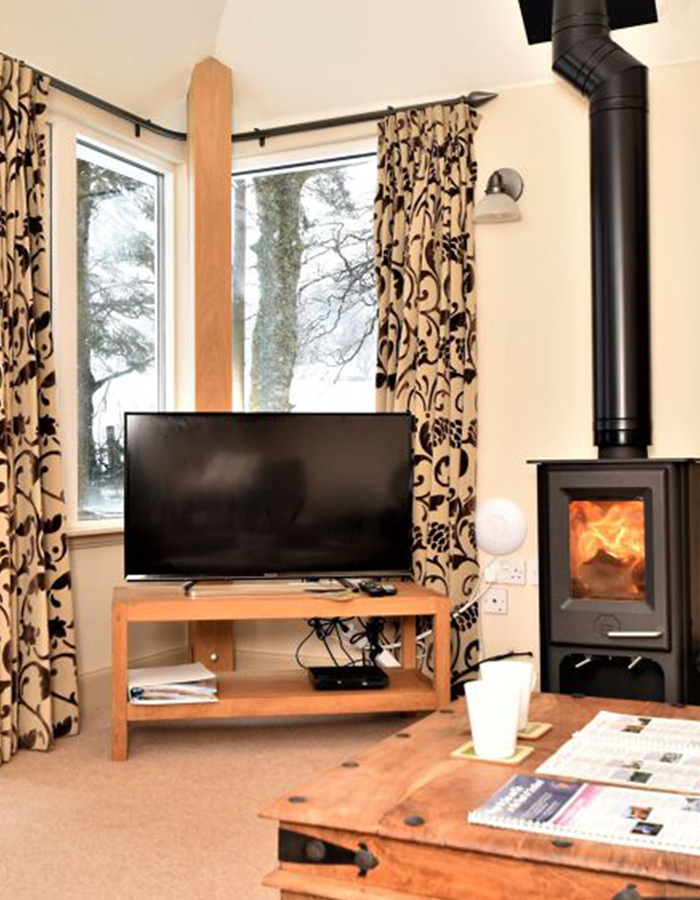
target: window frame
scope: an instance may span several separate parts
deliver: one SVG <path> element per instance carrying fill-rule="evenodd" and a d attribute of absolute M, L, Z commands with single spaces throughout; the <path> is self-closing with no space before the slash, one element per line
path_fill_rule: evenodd
<path fill-rule="evenodd" d="M 180 175 L 177 162 L 165 159 L 159 154 L 60 114 L 52 114 L 49 118 L 51 137 L 50 146 L 49 209 L 51 253 L 52 310 L 58 386 L 58 399 L 64 467 L 64 486 L 67 508 L 69 537 L 114 534 L 118 537 L 123 530 L 123 518 L 96 520 L 79 518 L 78 493 L 78 380 L 77 353 L 78 330 L 77 315 L 77 173 L 78 145 L 82 144 L 159 176 L 157 277 L 158 281 L 158 326 L 157 331 L 158 409 L 176 408 L 181 379 L 176 378 L 178 313 L 176 300 L 178 280 L 176 266 L 176 248 L 182 241 L 176 208 L 177 184 Z"/>
<path fill-rule="evenodd" d="M 76 158 L 80 146 L 93 150 L 105 156 L 156 176 L 157 193 L 156 204 L 156 254 L 155 275 L 157 287 L 156 296 L 156 318 L 155 341 L 157 388 L 157 406 L 159 410 L 166 408 L 169 391 L 168 387 L 167 318 L 167 271 L 165 263 L 166 249 L 166 205 L 165 201 L 166 175 L 161 166 L 157 167 L 125 154 L 117 152 L 109 146 L 87 138 L 80 132 L 75 140 Z"/>
<path fill-rule="evenodd" d="M 59 92 L 51 92 L 48 114 L 50 134 L 47 194 L 54 340 L 58 387 L 59 426 L 63 450 L 69 541 L 79 547 L 106 546 L 122 542 L 123 520 L 77 521 L 77 400 L 77 327 L 76 140 L 78 135 L 164 173 L 165 229 L 164 261 L 166 290 L 165 299 L 166 409 L 195 409 L 194 306 L 192 283 L 190 194 L 187 145 L 143 132 L 137 137 L 129 124 Z M 273 140 L 263 147 L 253 142 L 235 144 L 232 177 L 255 168 L 324 161 L 334 157 L 377 153 L 376 126 L 368 122 L 329 132 L 319 132 L 312 143 L 306 133 Z"/>

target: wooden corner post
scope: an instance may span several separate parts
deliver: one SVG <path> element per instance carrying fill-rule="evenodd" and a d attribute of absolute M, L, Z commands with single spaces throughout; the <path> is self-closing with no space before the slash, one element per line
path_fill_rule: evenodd
<path fill-rule="evenodd" d="M 198 411 L 230 411 L 232 404 L 232 296 L 231 289 L 232 219 L 231 206 L 232 155 L 231 142 L 232 120 L 232 71 L 215 59 L 208 58 L 195 66 L 191 79 L 188 100 L 188 125 L 190 188 L 194 248 L 195 402 Z"/>
<path fill-rule="evenodd" d="M 230 411 L 232 407 L 232 318 L 231 267 L 232 241 L 232 71 L 214 58 L 208 58 L 194 66 L 188 96 L 188 145 L 193 254 L 195 401 L 197 411 Z M 230 623 L 199 622 L 190 627 L 191 657 L 216 670 L 231 670 L 234 665 L 233 629 Z"/>

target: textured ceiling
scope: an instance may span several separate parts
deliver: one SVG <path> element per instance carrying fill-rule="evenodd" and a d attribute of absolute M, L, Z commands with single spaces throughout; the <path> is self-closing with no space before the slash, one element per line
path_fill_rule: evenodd
<path fill-rule="evenodd" d="M 343 3 L 332 0 L 123 0 L 108 3 L 103 0 L 33 0 L 32 4 L 0 0 L 0 49 L 117 104 L 175 128 L 185 129 L 185 97 L 192 64 L 211 53 L 234 70 L 234 125 L 240 130 L 457 95 L 473 89 L 491 89 L 550 80 L 549 45 L 530 47 L 526 42 L 517 0 L 353 0 Z M 617 32 L 617 39 L 651 66 L 700 58 L 700 0 L 658 0 L 660 23 Z"/>

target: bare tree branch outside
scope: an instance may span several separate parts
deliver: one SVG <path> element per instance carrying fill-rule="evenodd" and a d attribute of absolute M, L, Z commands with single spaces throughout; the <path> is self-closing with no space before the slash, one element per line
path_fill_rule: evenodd
<path fill-rule="evenodd" d="M 234 269 L 234 346 L 239 349 L 234 364 L 236 382 L 234 394 L 242 408 L 254 411 L 356 411 L 373 409 L 377 303 L 375 291 L 372 224 L 376 159 L 362 157 L 328 165 L 297 167 L 234 178 L 234 258 L 240 265 Z"/>
<path fill-rule="evenodd" d="M 238 409 L 269 411 L 307 410 L 358 411 L 373 410 L 377 307 L 374 276 L 372 224 L 376 161 L 374 157 L 360 157 L 339 163 L 301 167 L 234 178 L 233 296 L 235 397 Z M 83 520 L 122 516 L 124 447 L 123 413 L 158 409 L 157 324 L 159 291 L 157 281 L 159 176 L 81 144 L 77 162 L 78 210 L 79 515 Z"/>
<path fill-rule="evenodd" d="M 158 176 L 85 145 L 79 145 L 77 166 L 78 378 L 79 427 L 78 458 L 79 515 L 82 520 L 122 516 L 123 480 L 123 412 L 157 409 L 158 397 L 156 329 L 158 287 L 157 282 L 157 218 Z"/>

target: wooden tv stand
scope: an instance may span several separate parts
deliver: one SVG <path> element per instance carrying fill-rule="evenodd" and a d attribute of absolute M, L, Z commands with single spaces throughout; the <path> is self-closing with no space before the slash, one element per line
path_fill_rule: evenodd
<path fill-rule="evenodd" d="M 396 596 L 375 598 L 362 594 L 348 601 L 331 600 L 327 595 L 307 592 L 304 585 L 291 590 L 285 585 L 233 585 L 202 596 L 185 596 L 180 585 L 119 586 L 114 590 L 112 630 L 113 689 L 112 710 L 112 759 L 128 759 L 128 730 L 131 723 L 168 720 L 411 711 L 427 711 L 445 707 L 450 701 L 450 604 L 448 598 L 410 582 L 398 583 Z M 195 622 L 353 617 L 400 617 L 402 621 L 401 668 L 388 669 L 389 686 L 383 690 L 327 692 L 314 691 L 304 670 L 263 674 L 218 671 L 219 699 L 217 703 L 152 706 L 130 704 L 127 697 L 128 625 L 141 622 Z M 432 616 L 434 625 L 434 676 L 432 682 L 416 670 L 416 616 Z"/>

